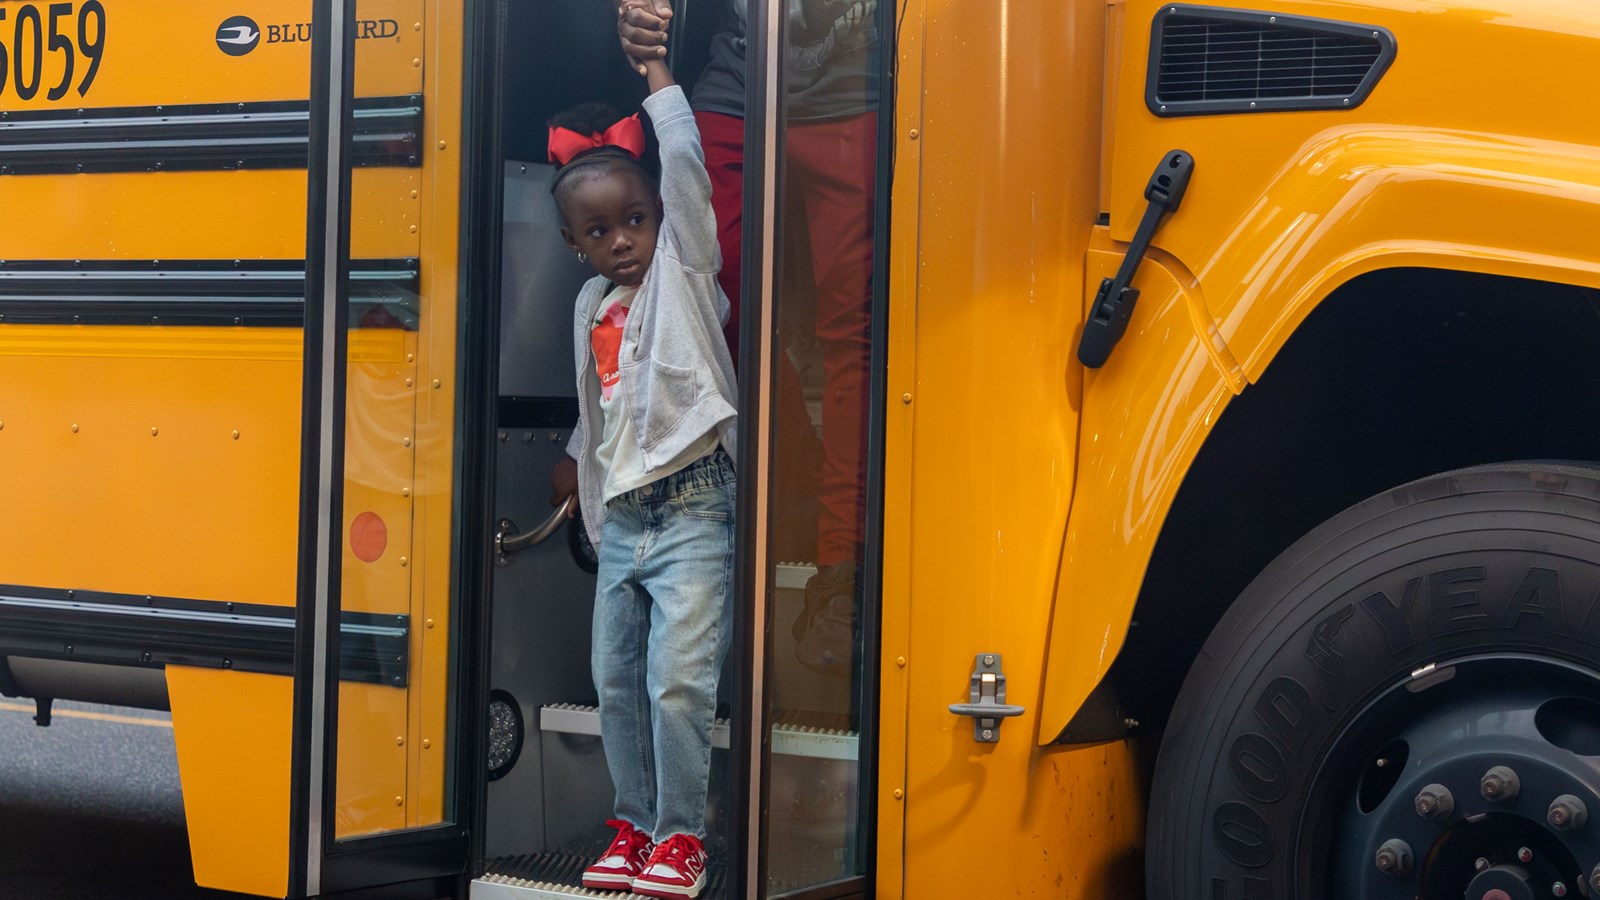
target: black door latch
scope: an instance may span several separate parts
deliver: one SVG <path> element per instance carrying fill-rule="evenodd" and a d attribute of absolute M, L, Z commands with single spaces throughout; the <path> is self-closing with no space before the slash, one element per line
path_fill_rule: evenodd
<path fill-rule="evenodd" d="M 1139 294 L 1130 284 L 1163 217 L 1179 208 L 1194 168 L 1193 156 L 1181 150 L 1173 150 L 1166 154 L 1152 176 L 1144 192 L 1148 205 L 1116 276 L 1102 280 L 1084 328 L 1077 355 L 1081 363 L 1090 368 L 1098 368 L 1103 365 L 1126 330 Z"/>

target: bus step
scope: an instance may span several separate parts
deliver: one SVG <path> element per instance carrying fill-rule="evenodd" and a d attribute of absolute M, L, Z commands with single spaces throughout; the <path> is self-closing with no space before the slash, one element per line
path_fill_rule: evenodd
<path fill-rule="evenodd" d="M 774 725 L 771 738 L 772 753 L 779 755 L 850 761 L 858 760 L 858 735 L 850 731 L 805 721 L 798 716 L 790 720 L 780 714 L 778 723 Z M 541 707 L 539 728 L 541 732 L 600 736 L 600 726 L 598 708 L 573 704 L 554 704 Z M 713 748 L 728 750 L 730 737 L 729 722 L 719 718 L 714 724 L 711 737 Z"/>
<path fill-rule="evenodd" d="M 607 898 L 625 898 L 635 896 L 627 892 L 592 890 L 581 886 L 582 871 L 592 860 L 588 858 L 561 854 L 533 854 L 500 858 L 490 861 L 485 874 L 472 882 L 469 897 L 473 900 L 540 900 L 547 897 L 556 900 L 574 897 Z M 726 877 L 722 866 L 713 862 L 707 873 L 707 883 L 700 900 L 722 900 L 725 894 Z"/>
<path fill-rule="evenodd" d="M 782 590 L 804 590 L 806 585 L 812 577 L 816 575 L 818 570 L 814 563 L 804 562 L 780 562 L 775 565 L 774 588 Z"/>

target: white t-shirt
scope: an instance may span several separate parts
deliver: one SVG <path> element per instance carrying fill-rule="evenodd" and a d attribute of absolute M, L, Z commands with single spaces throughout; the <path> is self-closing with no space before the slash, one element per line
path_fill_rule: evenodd
<path fill-rule="evenodd" d="M 639 449 L 625 391 L 617 390 L 620 383 L 619 358 L 627 316 L 637 291 L 636 287 L 616 286 L 601 302 L 591 328 L 591 354 L 601 386 L 599 405 L 603 422 L 601 439 L 594 451 L 595 460 L 603 473 L 602 503 L 678 471 L 715 450 L 718 444 L 716 431 L 709 431 L 666 466 L 654 472 L 647 472 L 642 454 Z"/>

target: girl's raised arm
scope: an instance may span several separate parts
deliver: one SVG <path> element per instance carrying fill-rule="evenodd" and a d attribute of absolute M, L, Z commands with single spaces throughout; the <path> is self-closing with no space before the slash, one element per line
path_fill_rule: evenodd
<path fill-rule="evenodd" d="M 705 166 L 698 128 L 686 97 L 663 62 L 653 59 L 645 63 L 651 94 L 644 102 L 658 140 L 661 164 L 662 231 L 666 248 L 687 270 L 700 274 L 715 274 L 720 268 L 721 262 L 716 233 L 716 220 L 711 201 L 711 185 Z"/>

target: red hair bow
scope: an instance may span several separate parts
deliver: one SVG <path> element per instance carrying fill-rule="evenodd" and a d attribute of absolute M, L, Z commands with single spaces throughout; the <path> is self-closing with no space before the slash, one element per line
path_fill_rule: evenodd
<path fill-rule="evenodd" d="M 637 113 L 613 124 L 602 133 L 583 135 L 563 127 L 553 126 L 549 129 L 548 151 L 550 160 L 563 166 L 580 153 L 602 147 L 613 146 L 623 150 L 637 160 L 645 149 L 645 136 Z"/>

